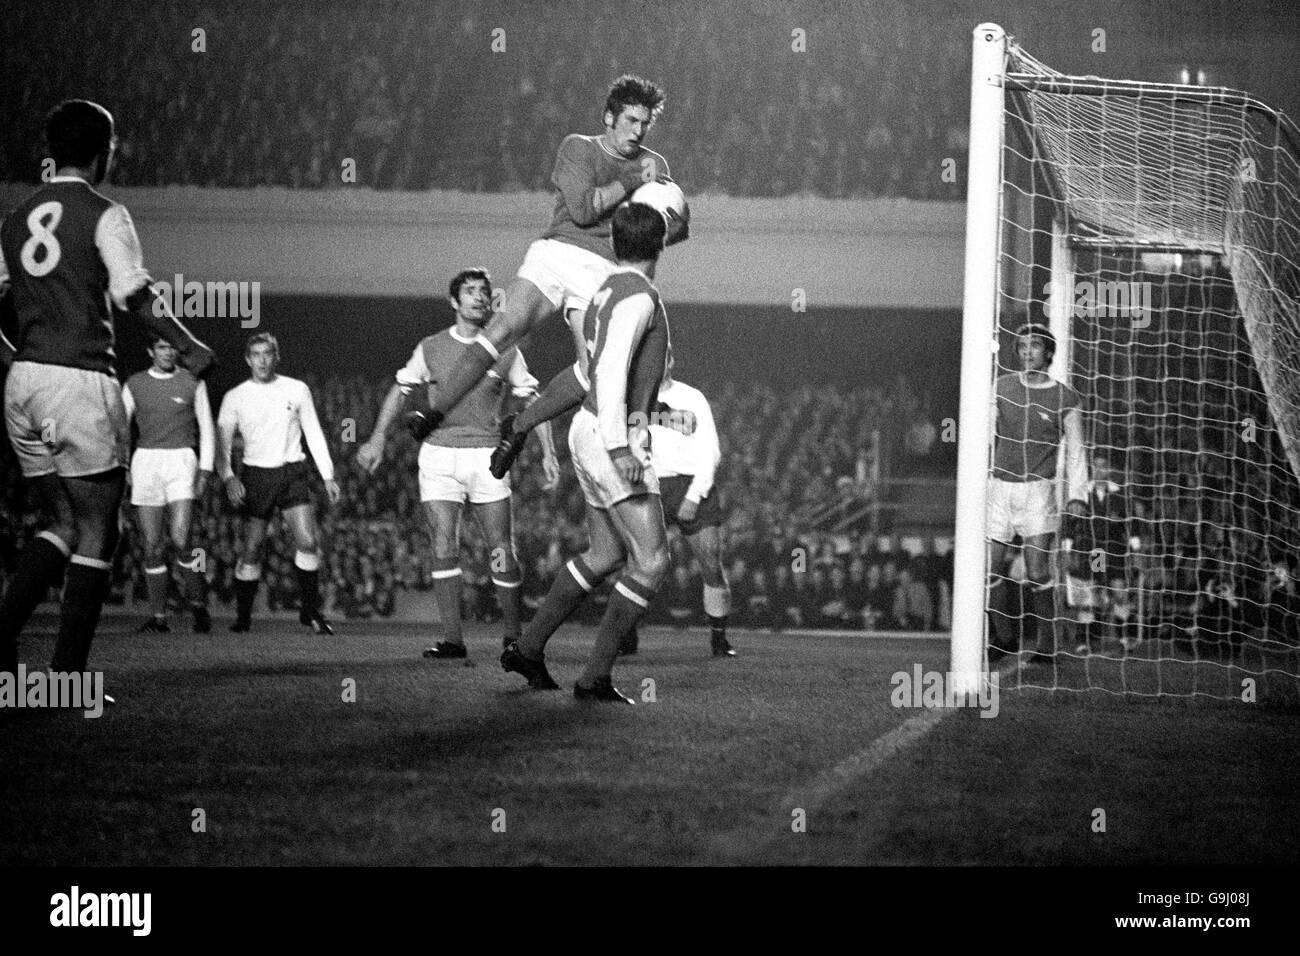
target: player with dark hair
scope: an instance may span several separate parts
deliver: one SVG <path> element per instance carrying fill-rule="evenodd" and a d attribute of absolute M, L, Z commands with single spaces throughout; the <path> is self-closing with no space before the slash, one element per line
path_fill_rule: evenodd
<path fill-rule="evenodd" d="M 1014 582 L 1006 574 L 1014 538 L 1021 536 L 1029 593 L 1027 611 L 1038 620 L 1036 658 L 1055 652 L 1054 631 L 1056 604 L 1049 558 L 1059 522 L 1055 489 L 1058 450 L 1064 443 L 1068 513 L 1077 517 L 1086 514 L 1087 477 L 1086 452 L 1081 419 L 1083 399 L 1075 390 L 1052 378 L 1047 371 L 1057 346 L 1050 328 L 1029 322 L 1016 332 L 1017 355 L 1023 370 L 1002 375 L 996 380 L 993 409 L 995 444 L 987 500 L 989 607 L 995 647 L 999 652 L 1014 646 L 1010 592 Z"/>
<path fill-rule="evenodd" d="M 0 350 L 12 363 L 5 388 L 5 420 L 21 469 L 54 520 L 26 549 L 18 571 L 0 603 L 0 672 L 17 672 L 17 638 L 38 603 L 66 568 L 58 638 L 50 667 L 55 672 L 84 671 L 109 583 L 111 561 L 118 541 L 118 515 L 129 457 L 129 426 L 115 369 L 113 304 L 178 349 L 181 364 L 200 379 L 212 368 L 213 353 L 174 318 L 143 266 L 139 239 L 128 211 L 94 189 L 109 175 L 116 144 L 113 117 L 102 106 L 85 100 L 65 100 L 47 117 L 46 136 L 56 175 L 21 204 L 0 225 L 0 295 L 10 300 L 0 310 L 15 321 Z"/>
<path fill-rule="evenodd" d="M 169 633 L 166 612 L 170 571 L 166 561 L 169 539 L 175 550 L 175 561 L 184 581 L 186 597 L 192 611 L 195 633 L 208 633 L 211 625 L 206 603 L 202 561 L 188 552 L 194 500 L 203 496 L 214 467 L 214 429 L 206 384 L 176 364 L 177 350 L 161 336 L 149 348 L 151 367 L 132 376 L 123 388 L 123 399 L 128 419 L 134 419 L 139 434 L 130 467 L 131 494 L 145 541 L 145 573 L 151 612 L 150 618 L 138 630 L 143 633 Z"/>
<path fill-rule="evenodd" d="M 235 568 L 236 620 L 230 629 L 237 633 L 248 632 L 260 576 L 267 524 L 276 508 L 280 510 L 295 542 L 295 566 L 300 598 L 299 621 L 318 634 L 333 634 L 333 628 L 321 613 L 318 581 L 321 556 L 310 485 L 310 472 L 302 446 L 305 439 L 324 484 L 330 506 L 338 503 L 340 490 L 309 388 L 303 381 L 277 374 L 280 353 L 275 335 L 262 331 L 249 337 L 245 356 L 252 377 L 225 393 L 218 416 L 219 445 L 217 463 L 231 505 L 241 509 L 246 519 L 243 551 Z M 235 433 L 242 435 L 244 447 L 240 474 L 236 475 L 230 463 Z"/>
<path fill-rule="evenodd" d="M 583 319 L 584 340 L 594 343 L 590 366 L 591 388 L 569 429 L 569 447 L 588 510 L 589 548 L 559 571 L 552 588 L 519 642 L 510 645 L 500 658 L 504 669 L 522 674 L 535 689 L 553 689 L 558 686 L 545 667 L 544 652 L 548 639 L 605 577 L 624 567 L 613 589 L 587 665 L 573 690 L 578 699 L 633 703 L 613 686 L 611 674 L 623 637 L 635 627 L 664 578 L 670 561 L 658 479 L 650 458 L 648 423 L 667 364 L 670 331 L 664 306 L 652 281 L 665 230 L 664 218 L 650 206 L 628 202 L 615 212 L 612 225 L 617 266 L 595 295 Z"/>
<path fill-rule="evenodd" d="M 551 224 L 539 239 L 533 242 L 491 321 L 473 341 L 462 348 L 463 353 L 431 404 L 414 399 L 408 403 L 407 424 L 419 441 L 498 363 L 504 350 L 519 341 L 547 316 L 561 310 L 569 325 L 577 353 L 577 364 L 554 378 L 528 415 L 536 425 L 580 404 L 587 389 L 586 369 L 590 348 L 582 329 L 583 316 L 591 300 L 613 268 L 615 256 L 609 245 L 613 212 L 644 182 L 671 180 L 665 158 L 642 144 L 664 107 L 665 95 L 655 83 L 626 73 L 610 85 L 603 109 L 604 133 L 594 136 L 571 134 L 561 142 L 552 175 L 556 196 Z M 663 247 L 685 240 L 689 234 L 689 208 L 683 216 L 668 213 Z"/>
<path fill-rule="evenodd" d="M 512 346 L 488 375 L 425 438 L 419 452 L 420 495 L 434 554 L 431 578 L 445 637 L 423 653 L 433 659 L 459 659 L 467 656 L 461 621 L 460 519 L 466 500 L 480 525 L 489 551 L 489 570 L 504 620 L 503 646 L 519 638 L 521 576 L 512 531 L 510 478 L 495 479 L 486 467 L 498 433 L 498 416 L 537 397 L 537 384 L 518 349 Z M 472 340 L 491 315 L 491 277 L 481 268 L 458 272 L 449 285 L 449 298 L 456 317 L 453 327 L 422 338 L 385 398 L 370 438 L 359 447 L 356 460 L 370 474 L 382 461 L 387 430 L 400 411 L 404 392 L 417 391 L 435 394 L 461 353 L 459 345 Z M 549 426 L 540 432 L 547 489 L 559 483 L 559 467 Z"/>

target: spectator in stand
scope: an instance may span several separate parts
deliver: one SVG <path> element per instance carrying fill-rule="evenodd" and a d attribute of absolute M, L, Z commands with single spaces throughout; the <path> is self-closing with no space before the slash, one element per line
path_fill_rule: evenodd
<path fill-rule="evenodd" d="M 900 570 L 894 594 L 893 616 L 897 625 L 904 630 L 930 631 L 933 625 L 934 614 L 933 603 L 929 589 L 917 576 L 913 565 L 909 563 Z"/>

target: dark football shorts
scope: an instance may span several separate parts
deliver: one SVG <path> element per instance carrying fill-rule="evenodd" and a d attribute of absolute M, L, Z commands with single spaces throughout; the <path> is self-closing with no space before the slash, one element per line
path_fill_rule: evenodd
<path fill-rule="evenodd" d="M 299 505 L 312 503 L 310 483 L 310 464 L 304 459 L 280 467 L 266 468 L 244 465 L 241 476 L 246 493 L 243 511 L 247 517 L 268 520 L 275 509 L 287 509 Z"/>
<path fill-rule="evenodd" d="M 661 501 L 667 526 L 677 525 L 688 536 L 708 527 L 718 527 L 724 522 L 717 486 L 700 502 L 695 519 L 689 522 L 682 522 L 677 517 L 677 513 L 692 481 L 692 476 L 674 476 L 659 478 Z"/>

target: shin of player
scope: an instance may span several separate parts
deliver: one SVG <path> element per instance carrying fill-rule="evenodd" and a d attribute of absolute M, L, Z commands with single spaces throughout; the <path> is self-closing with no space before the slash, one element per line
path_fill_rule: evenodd
<path fill-rule="evenodd" d="M 62 102 L 47 117 L 46 136 L 56 174 L 0 223 L 0 296 L 11 299 L 0 314 L 12 314 L 15 322 L 0 344 L 15 355 L 5 388 L 5 423 L 20 466 L 54 521 L 24 550 L 24 558 L 0 605 L 0 670 L 12 672 L 17 668 L 16 639 L 37 604 L 66 567 L 59 634 L 50 667 L 57 671 L 84 671 L 109 581 L 110 566 L 118 538 L 118 512 L 125 485 L 124 468 L 129 458 L 129 429 L 113 362 L 114 319 L 109 303 L 177 347 L 183 365 L 201 379 L 212 368 L 213 354 L 172 316 L 143 267 L 139 240 L 126 208 L 95 191 L 110 170 L 116 144 L 112 115 L 98 105 L 82 99 Z"/>
<path fill-rule="evenodd" d="M 1017 645 L 1014 629 L 1020 617 L 1013 612 L 1013 582 L 1005 573 L 1014 537 L 1022 538 L 1028 592 L 1025 610 L 1036 626 L 1036 652 L 1041 657 L 1055 652 L 1056 601 L 1050 558 L 1058 523 L 1055 492 L 1057 454 L 1064 442 L 1070 515 L 1084 514 L 1087 474 L 1081 418 L 1082 398 L 1076 391 L 1050 377 L 1047 370 L 1057 343 L 1048 327 L 1030 323 L 1017 332 L 1017 354 L 1023 371 L 1006 373 L 996 381 L 994 400 L 994 461 L 988 496 L 989 574 L 989 612 L 993 646 L 1003 652 Z"/>
<path fill-rule="evenodd" d="M 570 429 L 569 442 L 574 464 L 587 506 L 590 546 L 582 556 L 566 565 L 520 643 L 502 654 L 503 668 L 523 674 L 534 687 L 556 687 L 543 664 L 546 641 L 596 584 L 622 564 L 586 668 L 575 686 L 575 698 L 632 703 L 613 686 L 611 675 L 621 642 L 643 615 L 666 574 L 669 560 L 658 479 L 650 460 L 648 423 L 666 367 L 669 338 L 668 319 L 652 280 L 665 229 L 663 218 L 650 207 L 628 203 L 616 212 L 613 223 L 614 246 L 619 264 L 596 294 L 584 318 L 584 336 L 594 344 L 590 367 L 591 388 Z"/>
<path fill-rule="evenodd" d="M 431 577 L 444 638 L 425 650 L 423 656 L 434 659 L 465 658 L 466 651 L 461 624 L 460 518 L 467 502 L 480 527 L 489 550 L 489 570 L 504 620 L 503 646 L 519 638 L 519 609 L 522 578 L 513 545 L 510 476 L 491 476 L 487 461 L 496 442 L 499 415 L 510 414 L 536 396 L 536 379 L 532 377 L 518 348 L 508 348 L 494 370 L 449 411 L 437 427 L 417 439 L 422 441 L 419 456 L 420 496 L 434 554 Z M 358 450 L 357 461 L 370 473 L 383 459 L 386 433 L 402 405 L 404 392 L 415 392 L 421 397 L 437 393 L 463 354 L 463 346 L 474 339 L 491 315 L 492 286 L 489 274 L 479 268 L 459 272 L 449 284 L 449 301 L 456 317 L 453 327 L 421 339 L 386 396 L 373 433 Z M 544 464 L 551 487 L 558 481 L 558 466 L 549 427 L 540 430 Z"/>
<path fill-rule="evenodd" d="M 318 634 L 333 634 L 333 627 L 322 615 L 319 585 L 320 553 L 319 538 L 309 482 L 310 472 L 302 447 L 304 438 L 320 474 L 331 506 L 338 502 L 340 491 L 310 391 L 305 382 L 278 374 L 279 352 L 277 338 L 267 331 L 249 337 L 244 355 L 252 376 L 225 394 L 218 416 L 218 470 L 223 479 L 228 499 L 245 517 L 245 544 L 235 570 L 236 620 L 230 630 L 240 633 L 248 631 L 259 583 L 267 525 L 274 512 L 279 509 L 292 536 L 295 548 L 294 565 L 300 598 L 299 621 Z M 230 455 L 236 432 L 243 436 L 244 450 L 240 474 L 234 472 Z"/>
<path fill-rule="evenodd" d="M 541 319 L 562 310 L 571 328 L 581 363 L 589 349 L 582 338 L 581 321 L 588 304 L 615 261 L 610 245 L 611 219 L 615 209 L 643 182 L 670 178 L 666 159 L 642 144 L 664 107 L 664 92 L 652 82 L 627 74 L 614 81 L 607 94 L 603 112 L 604 132 L 597 136 L 569 135 L 560 145 L 552 176 L 556 202 L 550 226 L 529 249 L 514 281 L 508 286 L 492 320 L 458 360 L 452 375 L 442 385 L 428 415 L 430 427 L 455 404 L 493 367 L 508 346 L 521 340 Z M 683 217 L 673 216 L 664 238 L 667 246 L 689 237 L 689 209 Z"/>
<path fill-rule="evenodd" d="M 157 338 L 149 349 L 151 368 L 132 376 L 122 390 L 127 415 L 137 423 L 139 438 L 131 462 L 131 497 L 145 541 L 145 574 L 152 617 L 138 629 L 142 632 L 167 633 L 170 629 L 166 619 L 167 594 L 172 572 L 168 564 L 168 544 L 173 548 L 176 568 L 185 586 L 185 597 L 193 612 L 195 632 L 204 634 L 211 628 L 204 592 L 202 556 L 190 552 L 190 535 L 194 501 L 204 493 L 214 465 L 214 431 L 206 385 L 177 364 L 177 352 L 165 339 Z"/>

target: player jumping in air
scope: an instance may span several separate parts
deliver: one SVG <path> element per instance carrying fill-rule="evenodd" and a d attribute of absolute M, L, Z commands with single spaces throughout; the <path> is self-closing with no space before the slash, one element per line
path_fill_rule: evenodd
<path fill-rule="evenodd" d="M 488 459 L 497 441 L 499 414 L 537 397 L 537 384 L 518 349 L 511 346 L 488 375 L 425 437 L 419 453 L 420 495 L 434 554 L 432 581 L 446 637 L 424 652 L 425 657 L 440 659 L 467 657 L 461 626 L 460 516 L 467 499 L 480 526 L 490 553 L 490 571 L 504 619 L 503 647 L 519 638 L 521 576 L 512 534 L 510 478 L 496 479 L 488 471 Z M 456 320 L 452 327 L 422 339 L 387 394 L 371 436 L 357 451 L 357 461 L 370 474 L 382 461 L 387 430 L 400 411 L 404 389 L 421 389 L 433 396 L 462 352 L 460 345 L 473 341 L 491 314 L 492 286 L 487 271 L 467 268 L 452 279 L 448 291 Z M 559 468 L 549 424 L 540 430 L 547 490 L 559 483 Z"/>
<path fill-rule="evenodd" d="M 177 350 L 161 336 L 150 346 L 151 367 L 130 377 L 122 393 L 127 416 L 135 420 L 139 435 L 130 470 L 131 496 L 145 540 L 145 574 L 152 617 L 138 629 L 143 633 L 169 633 L 166 610 L 170 573 L 166 558 L 169 539 L 175 550 L 175 560 L 185 582 L 186 597 L 192 611 L 195 633 L 207 633 L 212 625 L 206 604 L 202 562 L 188 551 L 194 499 L 202 497 L 212 475 L 214 455 L 214 429 L 206 384 L 177 365 Z"/>
<path fill-rule="evenodd" d="M 276 337 L 266 331 L 250 336 L 245 356 L 252 373 L 249 379 L 225 393 L 218 416 L 219 443 L 217 465 L 231 504 L 241 509 L 246 518 L 243 552 L 235 570 L 236 620 L 230 630 L 239 633 L 248 632 L 260 576 L 267 524 L 274 510 L 280 509 L 293 537 L 296 549 L 294 561 L 300 596 L 299 621 L 318 634 L 333 634 L 333 628 L 321 614 L 318 576 L 321 559 L 309 481 L 310 473 L 302 447 L 304 437 L 326 488 L 329 505 L 337 504 L 340 494 L 329 452 L 307 384 L 276 372 L 280 356 Z M 244 447 L 240 475 L 235 475 L 230 461 L 235 433 L 242 435 Z"/>
<path fill-rule="evenodd" d="M 503 669 L 521 673 L 536 690 L 559 687 L 544 666 L 545 643 L 595 586 L 626 562 L 615 584 L 587 665 L 573 690 L 578 699 L 634 703 L 615 688 L 610 675 L 623 638 L 636 626 L 668 570 L 669 556 L 658 478 L 650 461 L 648 423 L 666 367 L 669 344 L 668 318 L 652 281 L 665 230 L 665 220 L 653 207 L 633 202 L 618 208 L 613 218 L 613 242 L 618 265 L 596 293 L 584 318 L 584 340 L 594 343 L 590 367 L 591 389 L 568 430 L 570 451 L 587 506 L 589 548 L 563 568 L 521 640 L 507 648 L 501 658 Z"/>
<path fill-rule="evenodd" d="M 556 376 L 527 414 L 535 425 L 579 404 L 587 389 L 586 367 L 590 351 L 581 324 L 588 305 L 615 265 L 610 242 L 613 211 L 644 182 L 670 180 L 667 160 L 642 144 L 654 121 L 663 111 L 665 95 L 657 85 L 634 75 L 622 75 L 609 88 L 603 111 L 604 132 L 598 136 L 569 135 L 561 143 L 551 178 L 557 194 L 551 225 L 529 248 L 521 266 L 490 323 L 463 350 L 430 406 L 414 396 L 408 396 L 407 424 L 419 441 L 498 363 L 504 350 L 517 342 L 547 316 L 562 310 L 571 330 L 578 356 L 574 367 Z M 689 208 L 682 217 L 669 213 L 664 246 L 688 239 Z"/>
<path fill-rule="evenodd" d="M 1015 645 L 1015 628 L 1010 608 L 1012 581 L 1006 574 L 1012 542 L 1018 534 L 1022 539 L 1029 594 L 1026 610 L 1038 620 L 1036 659 L 1054 652 L 1055 598 L 1049 560 L 1058 523 L 1055 489 L 1058 450 L 1064 442 L 1068 513 L 1078 517 L 1086 513 L 1087 476 L 1086 455 L 1081 418 L 1082 398 L 1075 390 L 1051 378 L 1047 371 L 1056 347 L 1055 337 L 1045 325 L 1029 323 L 1016 333 L 1017 354 L 1023 370 L 1000 375 L 995 386 L 994 456 L 987 500 L 987 532 L 989 540 L 989 609 L 995 647 L 1001 652 Z"/>
<path fill-rule="evenodd" d="M 94 190 L 108 175 L 116 145 L 112 115 L 100 105 L 80 99 L 62 102 L 47 116 L 46 135 L 56 175 L 16 208 L 0 227 L 0 295 L 9 297 L 16 328 L 0 352 L 15 352 L 5 388 L 5 419 L 23 474 L 34 487 L 54 521 L 24 550 L 22 562 L 0 605 L 0 672 L 17 672 L 17 637 L 36 606 L 66 567 L 59 633 L 50 667 L 55 673 L 84 671 L 110 579 L 110 564 L 118 539 L 118 515 L 129 457 L 129 426 L 114 368 L 114 321 L 109 301 L 176 347 L 184 367 L 201 379 L 212 366 L 213 354 L 174 318 L 143 267 L 139 240 L 127 210 Z"/>
<path fill-rule="evenodd" d="M 709 403 L 701 391 L 672 378 L 672 358 L 670 352 L 667 371 L 658 395 L 660 404 L 692 414 L 696 426 L 689 437 L 677 429 L 663 426 L 662 414 L 651 418 L 650 431 L 653 463 L 660 485 L 662 506 L 666 523 L 679 526 L 701 570 L 704 608 L 711 628 L 711 648 L 714 657 L 736 656 L 726 637 L 727 618 L 730 612 L 731 594 L 722 558 L 721 533 L 723 515 L 714 479 L 721 456 L 717 433 Z M 634 631 L 620 649 L 622 653 L 634 653 L 636 649 Z"/>

